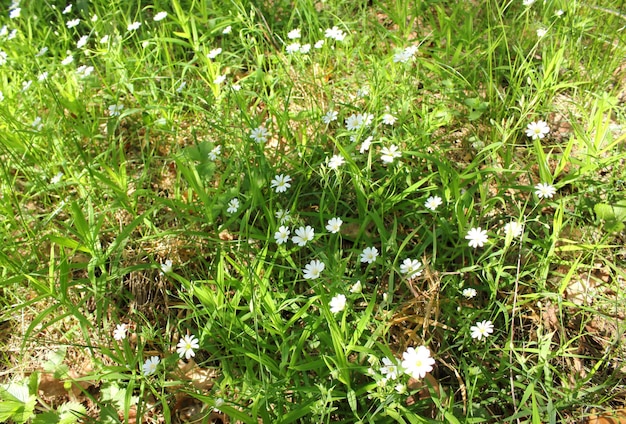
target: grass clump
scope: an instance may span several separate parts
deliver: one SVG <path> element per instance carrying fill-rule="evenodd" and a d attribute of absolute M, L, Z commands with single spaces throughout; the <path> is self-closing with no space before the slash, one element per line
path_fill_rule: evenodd
<path fill-rule="evenodd" d="M 377 422 L 578 422 L 623 408 L 623 284 L 625 276 L 625 234 L 623 94 L 623 13 L 609 5 L 550 1 L 486 2 L 483 8 L 469 2 L 280 2 L 261 6 L 243 2 L 175 1 L 169 2 L 13 2 L 0 21 L 0 122 L 2 249 L 0 253 L 3 349 L 0 420 L 16 422 Z"/>

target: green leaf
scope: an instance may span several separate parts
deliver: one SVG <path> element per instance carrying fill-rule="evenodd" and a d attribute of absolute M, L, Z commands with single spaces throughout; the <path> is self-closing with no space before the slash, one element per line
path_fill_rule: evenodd
<path fill-rule="evenodd" d="M 59 407 L 58 411 L 59 413 L 59 424 L 74 424 L 78 422 L 78 420 L 85 416 L 87 412 L 86 408 L 81 404 L 77 402 L 67 402 Z"/>

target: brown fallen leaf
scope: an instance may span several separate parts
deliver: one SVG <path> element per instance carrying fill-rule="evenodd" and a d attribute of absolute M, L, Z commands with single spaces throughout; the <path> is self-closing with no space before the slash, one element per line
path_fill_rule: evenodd
<path fill-rule="evenodd" d="M 621 409 L 612 412 L 611 414 L 595 415 L 588 417 L 586 424 L 626 424 L 626 409 Z"/>

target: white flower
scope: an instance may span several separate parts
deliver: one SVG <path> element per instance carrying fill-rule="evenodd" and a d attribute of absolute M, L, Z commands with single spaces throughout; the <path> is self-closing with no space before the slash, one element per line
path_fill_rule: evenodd
<path fill-rule="evenodd" d="M 485 321 L 478 322 L 470 328 L 471 333 L 471 337 L 475 339 L 480 340 L 484 337 L 488 337 L 494 331 L 494 327 L 491 321 Z"/>
<path fill-rule="evenodd" d="M 31 80 L 27 80 L 29 81 L 23 81 L 22 83 L 22 87 L 21 91 L 24 92 L 28 90 L 31 86 L 33 81 Z"/>
<path fill-rule="evenodd" d="M 391 114 L 387 113 L 383 115 L 382 120 L 383 124 L 390 125 L 394 125 L 395 121 L 396 123 L 397 118 Z"/>
<path fill-rule="evenodd" d="M 47 46 L 46 48 L 45 46 L 41 48 L 35 56 L 38 57 L 40 57 L 46 54 L 48 51 L 49 50 Z"/>
<path fill-rule="evenodd" d="M 319 49 L 323 47 L 325 40 L 321 39 L 322 40 L 319 40 L 314 44 L 314 48 Z"/>
<path fill-rule="evenodd" d="M 482 230 L 481 227 L 474 227 L 476 228 L 471 228 L 467 235 L 466 234 L 465 239 L 469 240 L 469 246 L 474 248 L 483 246 L 485 242 L 487 242 L 488 238 L 486 230 Z"/>
<path fill-rule="evenodd" d="M 555 16 L 560 17 L 564 14 L 564 11 L 562 9 L 558 9 L 555 13 Z"/>
<path fill-rule="evenodd" d="M 334 39 L 337 41 L 343 41 L 345 38 L 346 34 L 340 29 L 336 26 L 332 26 L 334 27 L 325 30 L 325 37 Z"/>
<path fill-rule="evenodd" d="M 407 374 L 416 379 L 424 378 L 426 374 L 432 370 L 435 362 L 431 355 L 430 350 L 424 346 L 419 346 L 417 350 L 410 346 L 402 355 L 403 359 L 401 366 Z"/>
<path fill-rule="evenodd" d="M 290 232 L 289 228 L 285 226 L 280 226 L 274 236 L 275 239 L 277 244 L 282 244 L 287 242 Z"/>
<path fill-rule="evenodd" d="M 108 43 L 108 42 L 110 38 L 110 36 L 108 35 L 106 35 L 102 37 L 99 41 L 100 44 L 104 44 Z"/>
<path fill-rule="evenodd" d="M 79 49 L 83 47 L 87 44 L 89 36 L 87 35 L 83 35 L 78 41 L 76 45 L 77 48 Z"/>
<path fill-rule="evenodd" d="M 48 73 L 49 72 L 45 71 L 41 73 L 40 73 L 38 77 L 38 81 L 41 82 L 45 81 L 48 77 Z"/>
<path fill-rule="evenodd" d="M 238 199 L 239 198 L 234 198 L 230 200 L 228 204 L 227 213 L 232 214 L 234 214 L 239 209 L 240 203 Z"/>
<path fill-rule="evenodd" d="M 7 37 L 7 40 L 11 40 L 15 38 L 16 38 L 17 34 L 17 29 L 13 29 L 9 34 Z"/>
<path fill-rule="evenodd" d="M 474 298 L 477 294 L 477 291 L 473 288 L 466 288 L 462 290 L 462 295 L 468 299 Z"/>
<path fill-rule="evenodd" d="M 356 95 L 357 97 L 362 98 L 367 97 L 369 94 L 369 87 L 365 86 L 358 88 Z"/>
<path fill-rule="evenodd" d="M 307 225 L 306 227 L 300 227 L 294 231 L 296 235 L 292 238 L 293 242 L 299 246 L 305 246 L 307 242 L 313 240 L 314 236 L 314 229 L 310 226 Z"/>
<path fill-rule="evenodd" d="M 232 84 L 231 87 L 233 91 L 240 91 L 241 89 L 241 85 L 239 84 Z"/>
<path fill-rule="evenodd" d="M 69 29 L 75 27 L 80 24 L 80 19 L 77 18 L 69 21 L 67 21 L 66 26 Z"/>
<path fill-rule="evenodd" d="M 328 161 L 328 167 L 331 169 L 336 169 L 338 168 L 345 163 L 345 159 L 340 155 L 333 155 Z"/>
<path fill-rule="evenodd" d="M 116 329 L 114 330 L 113 335 L 114 339 L 118 341 L 122 340 L 126 338 L 127 326 L 126 324 L 118 324 L 120 325 L 116 325 Z"/>
<path fill-rule="evenodd" d="M 360 280 L 359 280 L 351 286 L 350 291 L 352 293 L 361 293 L 362 291 L 362 284 Z"/>
<path fill-rule="evenodd" d="M 259 143 L 266 142 L 268 137 L 268 133 L 267 129 L 263 126 L 259 126 L 251 131 L 250 136 L 255 142 Z"/>
<path fill-rule="evenodd" d="M 340 312 L 344 310 L 346 305 L 346 296 L 342 294 L 338 294 L 340 295 L 335 295 L 331 300 L 329 304 L 331 313 L 336 313 Z"/>
<path fill-rule="evenodd" d="M 177 345 L 177 352 L 181 358 L 185 357 L 188 361 L 190 358 L 195 356 L 194 349 L 199 349 L 199 340 L 195 336 L 191 335 L 186 335 L 180 339 Z"/>
<path fill-rule="evenodd" d="M 398 383 L 394 388 L 398 394 L 405 394 L 407 391 L 407 387 L 406 385 L 402 383 Z"/>
<path fill-rule="evenodd" d="M 420 268 L 423 266 L 419 260 L 407 258 L 403 262 L 400 266 L 400 270 L 402 274 L 407 274 L 407 278 L 412 279 L 422 274 Z"/>
<path fill-rule="evenodd" d="M 425 205 L 425 207 L 430 210 L 435 211 L 443 202 L 441 197 L 437 196 L 431 196 L 426 200 Z"/>
<path fill-rule="evenodd" d="M 275 176 L 271 183 L 271 187 L 275 188 L 277 194 L 278 193 L 282 193 L 286 192 L 289 187 L 292 185 L 288 182 L 291 181 L 291 177 L 289 175 L 281 174 Z"/>
<path fill-rule="evenodd" d="M 379 254 L 379 253 L 376 247 L 368 247 L 363 250 L 363 251 L 360 256 L 360 261 L 363 263 L 367 263 L 371 264 L 371 263 L 375 262 Z"/>
<path fill-rule="evenodd" d="M 280 209 L 275 212 L 275 216 L 280 222 L 280 224 L 283 224 L 290 220 L 290 212 L 286 210 L 282 209 Z"/>
<path fill-rule="evenodd" d="M 301 46 L 299 42 L 295 42 L 286 46 L 286 53 L 289 54 L 293 54 L 299 52 Z"/>
<path fill-rule="evenodd" d="M 393 162 L 395 158 L 397 158 L 401 157 L 401 152 L 400 152 L 398 147 L 394 144 L 388 147 L 390 148 L 384 147 L 381 150 L 381 160 L 385 163 L 391 163 Z"/>
<path fill-rule="evenodd" d="M 155 16 L 154 14 L 153 20 L 156 22 L 160 21 L 166 18 L 168 14 L 166 11 L 160 11 L 162 12 L 158 12 Z"/>
<path fill-rule="evenodd" d="M 305 279 L 317 279 L 325 268 L 325 264 L 318 260 L 313 260 L 308 264 L 306 265 L 303 271 L 303 275 Z"/>
<path fill-rule="evenodd" d="M 62 14 L 67 14 L 71 12 L 72 8 L 72 4 L 70 4 L 72 3 L 68 4 L 62 12 Z"/>
<path fill-rule="evenodd" d="M 322 118 L 322 122 L 325 124 L 329 124 L 333 121 L 337 120 L 338 114 L 339 113 L 333 110 L 329 110 Z"/>
<path fill-rule="evenodd" d="M 417 52 L 418 48 L 417 46 L 410 46 L 395 54 L 394 54 L 393 58 L 393 62 L 399 63 L 397 62 L 404 63 L 409 62 L 414 56 Z"/>
<path fill-rule="evenodd" d="M 556 192 L 556 191 L 555 187 L 549 184 L 545 183 L 539 183 L 534 187 L 535 189 L 535 194 L 540 198 L 552 198 Z"/>
<path fill-rule="evenodd" d="M 543 28 L 540 28 L 536 30 L 537 37 L 541 38 L 545 36 L 547 33 L 547 29 Z"/>
<path fill-rule="evenodd" d="M 131 23 L 127 26 L 127 29 L 130 33 L 130 31 L 134 31 L 138 29 L 141 25 L 141 23 L 136 21 Z"/>
<path fill-rule="evenodd" d="M 38 116 L 34 119 L 34 120 L 31 125 L 32 127 L 33 128 L 38 131 L 41 131 L 43 127 L 42 118 Z"/>
<path fill-rule="evenodd" d="M 300 53 L 304 54 L 308 54 L 310 52 L 311 46 L 308 42 L 307 44 L 302 45 L 300 49 Z"/>
<path fill-rule="evenodd" d="M 520 222 L 516 221 L 511 221 L 504 225 L 504 232 L 506 237 L 512 239 L 517 238 L 521 236 L 523 231 L 523 226 Z"/>
<path fill-rule="evenodd" d="M 532 5 L 533 5 L 536 0 L 523 0 L 523 5 L 528 7 Z"/>
<path fill-rule="evenodd" d="M 4 96 L 1 90 L 0 92 L 0 102 L 4 101 Z"/>
<path fill-rule="evenodd" d="M 223 31 L 222 30 L 222 34 L 225 34 L 226 35 L 231 33 L 232 29 L 233 28 L 229 25 L 230 26 L 225 27 Z"/>
<path fill-rule="evenodd" d="M 369 151 L 373 138 L 374 137 L 370 136 L 366 138 L 362 143 L 359 150 L 360 153 L 363 154 L 367 151 Z"/>
<path fill-rule="evenodd" d="M 181 93 L 184 89 L 186 87 L 187 83 L 186 81 L 182 81 L 176 89 L 177 94 L 178 93 Z"/>
<path fill-rule="evenodd" d="M 98 16 L 95 14 L 94 14 L 91 19 L 92 22 L 97 22 L 98 20 Z"/>
<path fill-rule="evenodd" d="M 335 217 L 331 219 L 330 219 L 327 224 L 325 228 L 331 233 L 338 233 L 340 230 L 341 226 L 343 222 L 340 217 Z"/>
<path fill-rule="evenodd" d="M 21 8 L 17 7 L 13 9 L 11 9 L 9 15 L 10 19 L 14 19 L 19 17 L 21 13 Z"/>
<path fill-rule="evenodd" d="M 65 66 L 73 62 L 74 58 L 73 59 L 73 55 L 69 54 L 67 57 L 62 60 L 61 64 Z"/>
<path fill-rule="evenodd" d="M 142 367 L 142 371 L 145 376 L 152 374 L 155 372 L 160 361 L 160 358 L 157 356 L 152 356 L 146 360 Z"/>
<path fill-rule="evenodd" d="M 216 146 L 209 152 L 208 157 L 209 159 L 213 161 L 217 160 L 217 159 L 221 153 L 221 146 L 219 145 L 217 146 Z"/>
<path fill-rule="evenodd" d="M 59 172 L 53 176 L 50 180 L 50 184 L 56 184 L 60 182 L 64 175 L 64 173 L 63 172 Z"/>
<path fill-rule="evenodd" d="M 226 79 L 226 75 L 224 74 L 225 75 L 220 75 L 215 78 L 213 82 L 215 85 L 219 85 L 223 83 Z"/>
<path fill-rule="evenodd" d="M 95 70 L 93 66 L 80 65 L 76 70 L 76 73 L 79 77 L 84 78 L 88 77 Z"/>
<path fill-rule="evenodd" d="M 295 39 L 299 39 L 301 36 L 301 30 L 298 28 L 291 30 L 287 35 L 288 38 L 293 40 Z"/>
<path fill-rule="evenodd" d="M 540 121 L 528 123 L 526 131 L 526 135 L 532 139 L 543 139 L 550 131 L 548 124 L 542 120 L 538 120 Z"/>
<path fill-rule="evenodd" d="M 160 265 L 162 274 L 166 274 L 172 272 L 172 268 L 173 263 L 172 260 L 168 259 L 165 262 Z"/>
<path fill-rule="evenodd" d="M 398 362 L 396 358 L 390 359 L 387 357 L 383 357 L 382 361 L 384 365 L 380 370 L 381 374 L 383 374 L 386 379 L 397 380 L 399 373 L 399 366 Z"/>
<path fill-rule="evenodd" d="M 115 104 L 117 105 L 112 105 L 108 106 L 109 115 L 112 116 L 119 116 L 124 107 L 122 104 Z"/>
<path fill-rule="evenodd" d="M 207 58 L 212 59 L 216 58 L 218 55 L 222 53 L 222 48 L 218 48 L 220 47 L 213 49 L 207 54 Z"/>

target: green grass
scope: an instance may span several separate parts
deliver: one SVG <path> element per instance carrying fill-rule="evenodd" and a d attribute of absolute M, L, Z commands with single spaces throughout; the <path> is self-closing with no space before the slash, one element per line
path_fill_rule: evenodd
<path fill-rule="evenodd" d="M 428 1 L 320 2 L 279 0 L 272 2 L 153 1 L 79 1 L 65 14 L 65 2 L 23 2 L 18 16 L 1 15 L 0 57 L 0 170 L 0 268 L 1 422 L 127 422 L 141 416 L 147 422 L 207 422 L 280 423 L 573 422 L 624 407 L 623 358 L 626 196 L 623 47 L 624 12 L 605 2 L 466 2 Z M 400 364 L 407 349 L 427 346 L 435 363 L 428 375 L 413 379 L 403 368 L 392 379 L 382 359 Z M 181 359 L 175 348 L 185 334 L 199 339 L 193 360 Z M 544 120 L 551 130 L 544 138 L 532 139 L 525 134 L 528 124 Z M 474 249 L 464 237 L 475 227 L 486 231 L 488 241 Z M 315 236 L 302 247 L 292 241 L 298 228 L 312 226 Z M 481 321 L 491 321 L 494 331 L 478 341 L 471 328 Z M 305 267 L 316 259 L 325 265 L 318 279 L 305 279 Z M 271 181 L 279 174 L 292 177 L 286 192 L 275 191 Z M 407 259 L 420 261 L 420 275 L 410 279 L 403 266 Z M 554 197 L 542 198 L 535 193 L 539 182 L 555 187 Z M 289 241 L 279 245 L 274 237 L 281 224 L 290 228 Z M 405 64 L 393 57 L 411 45 L 418 48 Z M 522 236 L 505 235 L 506 223 L 522 223 Z M 379 256 L 370 264 L 361 260 L 365 248 L 376 247 Z M 148 357 L 160 358 L 154 374 L 141 370 Z M 372 121 L 351 130 L 345 123 L 359 115 Z M 343 221 L 340 232 L 332 233 L 325 226 L 335 216 Z M 268 130 L 266 139 L 258 143 L 250 136 L 259 126 Z M 127 325 L 127 337 L 116 341 L 112 335 L 119 324 Z M 327 27 L 344 32 L 343 41 L 325 37 Z M 287 53 L 293 42 L 311 46 L 308 52 Z M 391 162 L 381 159 L 392 145 L 400 153 Z M 435 195 L 443 202 L 433 211 L 425 203 Z M 345 309 L 335 312 L 337 295 L 346 296 Z M 289 31 L 301 29 L 301 39 L 290 40 Z M 338 118 L 327 124 L 322 119 L 331 110 Z M 392 125 L 382 121 L 385 113 L 397 118 Z M 463 290 L 474 289 L 477 296 L 468 299 Z M 240 204 L 229 213 L 233 198 Z"/>

